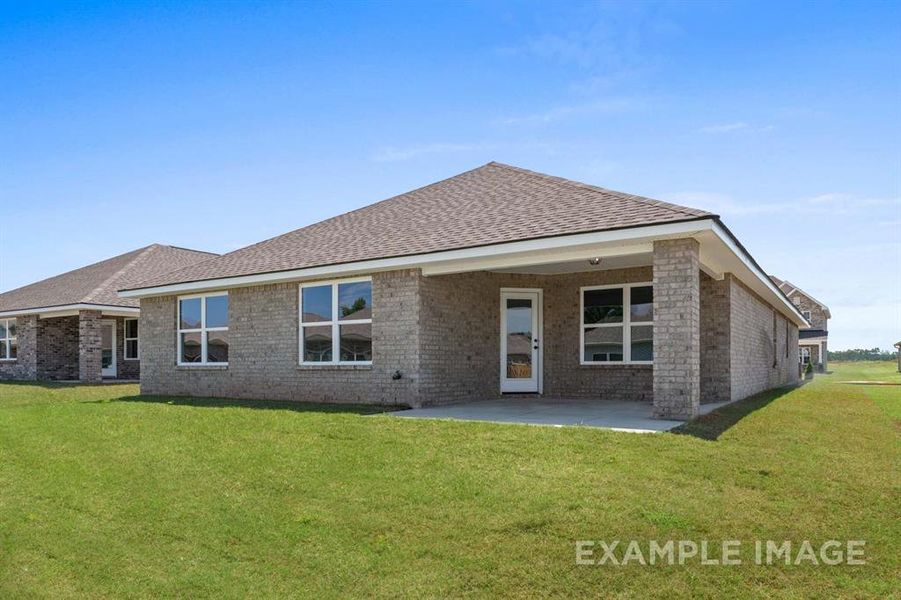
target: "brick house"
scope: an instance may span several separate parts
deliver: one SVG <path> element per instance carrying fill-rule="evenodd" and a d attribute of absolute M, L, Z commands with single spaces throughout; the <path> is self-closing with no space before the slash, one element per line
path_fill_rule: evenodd
<path fill-rule="evenodd" d="M 25 380 L 76 380 L 95 382 L 104 379 L 137 379 L 140 373 L 139 338 L 139 301 L 118 297 L 117 289 L 183 266 L 216 256 L 208 253 L 156 244 L 0 294 L 0 379 Z"/>
<path fill-rule="evenodd" d="M 812 363 L 818 371 L 826 371 L 828 364 L 828 320 L 832 317 L 828 307 L 790 282 L 771 276 L 772 280 L 789 298 L 807 320 L 809 325 L 801 328 L 799 332 L 799 341 L 798 358 L 799 362 L 805 369 L 807 364 Z"/>
<path fill-rule="evenodd" d="M 797 381 L 798 326 L 807 325 L 798 309 L 771 280 L 715 214 L 609 190 L 491 162 L 480 168 L 227 254 L 121 288 L 122 297 L 141 301 L 142 393 L 335 402 L 430 405 L 537 393 L 552 399 L 610 399 L 646 402 L 657 417 L 689 418 L 698 414 L 700 403 L 734 400 Z"/>

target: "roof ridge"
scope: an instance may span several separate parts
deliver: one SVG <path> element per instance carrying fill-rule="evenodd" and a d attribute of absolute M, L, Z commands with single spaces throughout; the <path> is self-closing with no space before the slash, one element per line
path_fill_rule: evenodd
<path fill-rule="evenodd" d="M 214 256 L 220 256 L 220 254 L 213 252 L 184 247 L 180 246 L 176 246 L 168 244 L 160 244 L 156 243 L 151 245 L 157 245 L 177 250 L 185 251 L 204 254 L 208 254 Z"/>
<path fill-rule="evenodd" d="M 136 250 L 137 254 L 133 259 L 129 261 L 121 268 L 106 278 L 98 285 L 93 288 L 83 299 L 83 300 L 87 301 L 93 298 L 94 294 L 100 291 L 113 281 L 125 271 L 131 267 L 155 247 L 164 247 L 162 244 L 155 243 Z"/>
<path fill-rule="evenodd" d="M 668 202 L 615 190 L 562 177 L 547 174 L 495 161 L 491 161 L 488 165 L 494 166 L 511 170 L 545 180 L 556 182 L 579 188 L 612 195 L 659 207 L 663 207 L 693 217 L 701 216 L 698 212 L 713 217 L 718 217 L 718 215 L 699 209 L 684 206 Z"/>

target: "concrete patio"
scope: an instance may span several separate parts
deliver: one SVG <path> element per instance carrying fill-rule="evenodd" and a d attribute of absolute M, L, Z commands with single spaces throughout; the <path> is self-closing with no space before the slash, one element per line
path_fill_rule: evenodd
<path fill-rule="evenodd" d="M 406 410 L 390 413 L 396 417 L 407 418 L 443 419 L 552 426 L 584 426 L 639 433 L 653 433 L 667 431 L 681 425 L 684 421 L 656 419 L 652 417 L 652 407 L 650 403 L 621 401 L 544 399 L 516 397 Z M 705 415 L 728 402 L 701 405 L 700 412 Z"/>

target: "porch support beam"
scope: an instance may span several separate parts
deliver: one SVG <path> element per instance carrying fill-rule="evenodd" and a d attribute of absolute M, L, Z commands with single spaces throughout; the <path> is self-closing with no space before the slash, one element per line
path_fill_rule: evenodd
<path fill-rule="evenodd" d="M 600 246 L 594 245 L 571 248 L 563 248 L 551 251 L 521 253 L 464 259 L 426 265 L 422 265 L 422 272 L 424 276 L 443 275 L 476 271 L 494 270 L 543 265 L 564 262 L 621 256 L 630 256 L 640 254 L 648 254 L 653 252 L 653 243 L 648 242 L 623 246 Z"/>
<path fill-rule="evenodd" d="M 699 415 L 700 391 L 700 269 L 698 241 L 692 238 L 654 242 L 653 285 L 654 336 L 653 413 L 655 417 L 669 419 L 690 419 Z"/>

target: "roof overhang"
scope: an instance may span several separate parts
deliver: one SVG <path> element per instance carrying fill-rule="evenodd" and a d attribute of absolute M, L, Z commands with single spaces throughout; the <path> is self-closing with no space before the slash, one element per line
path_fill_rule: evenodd
<path fill-rule="evenodd" d="M 691 237 L 699 240 L 701 269 L 714 279 L 722 279 L 726 273 L 731 273 L 800 327 L 808 327 L 808 323 L 786 295 L 777 287 L 727 228 L 715 216 L 677 222 L 542 238 L 422 254 L 369 260 L 299 269 L 179 283 L 119 291 L 121 298 L 141 298 L 190 293 L 286 282 L 342 277 L 409 268 L 420 268 L 425 277 L 483 270 L 498 270 L 558 263 L 592 258 L 617 257 L 646 254 L 653 251 L 653 241 Z"/>
<path fill-rule="evenodd" d="M 41 318 L 53 318 L 77 315 L 80 310 L 97 310 L 108 316 L 136 316 L 140 314 L 140 309 L 135 307 L 127 307 L 112 305 L 103 305 L 83 303 L 73 304 L 0 311 L 0 318 L 30 315 L 37 315 Z"/>

